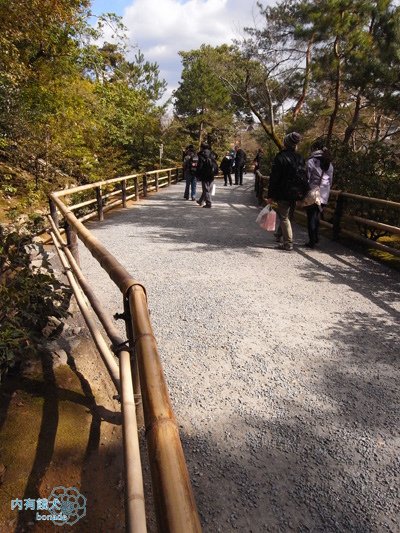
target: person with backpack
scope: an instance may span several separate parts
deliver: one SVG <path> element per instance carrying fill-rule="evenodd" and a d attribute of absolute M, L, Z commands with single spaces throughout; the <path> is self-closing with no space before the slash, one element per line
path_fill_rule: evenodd
<path fill-rule="evenodd" d="M 200 206 L 205 202 L 204 208 L 212 208 L 211 196 L 211 192 L 214 181 L 214 176 L 218 174 L 218 166 L 214 154 L 207 143 L 201 143 L 201 149 L 198 154 L 198 161 L 196 173 L 197 178 L 202 182 L 202 192 L 201 196 L 197 202 Z"/>
<path fill-rule="evenodd" d="M 247 158 L 247 156 L 244 150 L 238 145 L 235 148 L 235 185 L 242 185 L 243 183 L 243 175 Z"/>
<path fill-rule="evenodd" d="M 224 179 L 224 186 L 227 186 L 228 182 L 228 180 L 231 187 L 232 185 L 232 175 L 231 177 L 233 161 L 230 154 L 230 151 L 227 151 L 226 154 L 222 160 L 220 164 L 220 168 L 223 173 Z"/>
<path fill-rule="evenodd" d="M 277 213 L 282 231 L 283 243 L 277 248 L 288 251 L 293 250 L 293 232 L 289 216 L 291 206 L 295 201 L 303 199 L 309 189 L 306 173 L 305 162 L 303 157 L 297 153 L 297 146 L 301 139 L 300 133 L 292 132 L 285 136 L 283 149 L 275 156 L 272 166 L 267 196 L 267 201 L 270 205 L 274 200 L 277 204 Z"/>
<path fill-rule="evenodd" d="M 320 205 L 315 204 L 305 207 L 307 218 L 307 222 L 309 241 L 304 245 L 312 250 L 319 241 L 319 230 L 320 220 L 323 209 L 328 203 L 330 191 L 333 179 L 333 167 L 329 151 L 324 145 L 323 140 L 316 140 L 311 146 L 311 155 L 307 160 L 306 167 L 308 182 L 311 189 L 319 188 Z"/>
<path fill-rule="evenodd" d="M 187 148 L 183 163 L 184 175 L 186 182 L 184 197 L 185 200 L 189 200 L 189 191 L 192 202 L 196 200 L 196 176 L 198 161 L 198 157 L 196 153 L 193 145 L 191 143 Z"/>

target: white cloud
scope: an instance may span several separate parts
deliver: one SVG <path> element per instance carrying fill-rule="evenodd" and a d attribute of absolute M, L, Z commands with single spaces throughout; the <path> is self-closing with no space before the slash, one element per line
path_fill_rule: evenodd
<path fill-rule="evenodd" d="M 184 2 L 180 0 L 134 0 L 132 4 L 125 9 L 123 20 L 128 29 L 130 42 L 141 49 L 146 59 L 159 64 L 161 75 L 168 83 L 168 97 L 178 85 L 182 68 L 178 51 L 196 49 L 204 43 L 216 46 L 225 43 L 230 44 L 233 38 L 239 38 L 244 26 L 253 26 L 253 21 L 259 12 L 255 0 L 189 0 Z"/>

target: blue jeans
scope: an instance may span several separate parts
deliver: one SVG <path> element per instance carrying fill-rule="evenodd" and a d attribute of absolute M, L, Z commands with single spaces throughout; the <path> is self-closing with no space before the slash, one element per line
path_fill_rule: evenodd
<path fill-rule="evenodd" d="M 312 205 L 307 207 L 306 207 L 309 242 L 310 246 L 314 246 L 319 240 L 319 230 L 321 211 L 320 207 L 317 205 Z"/>
<path fill-rule="evenodd" d="M 189 191 L 191 188 L 191 199 L 195 198 L 196 194 L 196 176 L 191 174 L 187 174 L 185 180 L 186 178 L 186 185 L 185 189 L 184 196 L 185 199 L 189 199 Z"/>

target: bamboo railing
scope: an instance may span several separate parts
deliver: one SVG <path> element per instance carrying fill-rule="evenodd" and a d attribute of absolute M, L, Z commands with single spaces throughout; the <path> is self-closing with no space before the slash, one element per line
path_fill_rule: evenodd
<path fill-rule="evenodd" d="M 84 307 L 84 317 L 88 324 L 120 396 L 122 406 L 126 489 L 126 530 L 132 533 L 143 533 L 146 529 L 143 501 L 143 488 L 137 472 L 141 472 L 139 450 L 137 443 L 137 427 L 140 423 L 142 402 L 155 508 L 159 531 L 175 533 L 197 533 L 201 531 L 201 527 L 175 418 L 173 412 L 153 330 L 151 325 L 145 289 L 141 283 L 134 279 L 112 255 L 90 232 L 81 222 L 97 216 L 99 220 L 103 219 L 105 211 L 119 205 L 126 207 L 129 199 L 139 200 L 150 192 L 178 182 L 181 176 L 181 168 L 170 168 L 113 179 L 54 192 L 50 195 L 51 233 L 71 284 L 76 292 L 80 302 L 79 289 L 84 292 L 111 342 L 113 351 L 119 359 L 118 367 L 110 359 L 110 354 Z M 113 323 L 105 313 L 79 268 L 78 237 L 100 264 L 121 291 L 124 311 L 120 318 L 124 318 L 127 332 L 127 340 L 121 339 Z M 68 204 L 68 197 L 89 193 L 95 193 L 95 197 Z M 59 217 L 64 217 L 67 245 L 62 239 L 59 229 Z M 74 212 L 88 208 L 92 210 L 78 219 Z"/>
<path fill-rule="evenodd" d="M 331 229 L 333 238 L 337 241 L 342 236 L 350 238 L 376 249 L 400 257 L 400 249 L 374 240 L 366 236 L 373 230 L 377 230 L 385 235 L 400 235 L 400 203 L 382 199 L 358 195 L 337 190 L 331 190 L 329 204 L 324 210 L 324 215 L 328 216 L 331 220 L 320 220 L 321 225 Z M 255 185 L 256 195 L 260 204 L 265 202 L 266 190 L 269 178 L 258 173 L 256 177 Z M 374 220 L 358 215 L 366 211 L 365 204 L 374 206 L 379 213 L 379 220 Z M 296 209 L 297 214 L 305 214 L 303 209 Z"/>

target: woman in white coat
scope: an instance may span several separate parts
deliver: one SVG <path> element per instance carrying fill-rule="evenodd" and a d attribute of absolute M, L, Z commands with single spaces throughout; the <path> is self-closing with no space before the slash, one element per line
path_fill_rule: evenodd
<path fill-rule="evenodd" d="M 307 175 L 309 184 L 311 188 L 320 187 L 321 206 L 316 204 L 306 207 L 308 228 L 309 241 L 304 245 L 313 249 L 319 240 L 319 232 L 320 218 L 323 208 L 327 205 L 333 178 L 333 167 L 330 154 L 328 150 L 324 145 L 322 141 L 316 140 L 311 147 L 311 155 L 307 161 Z"/>

